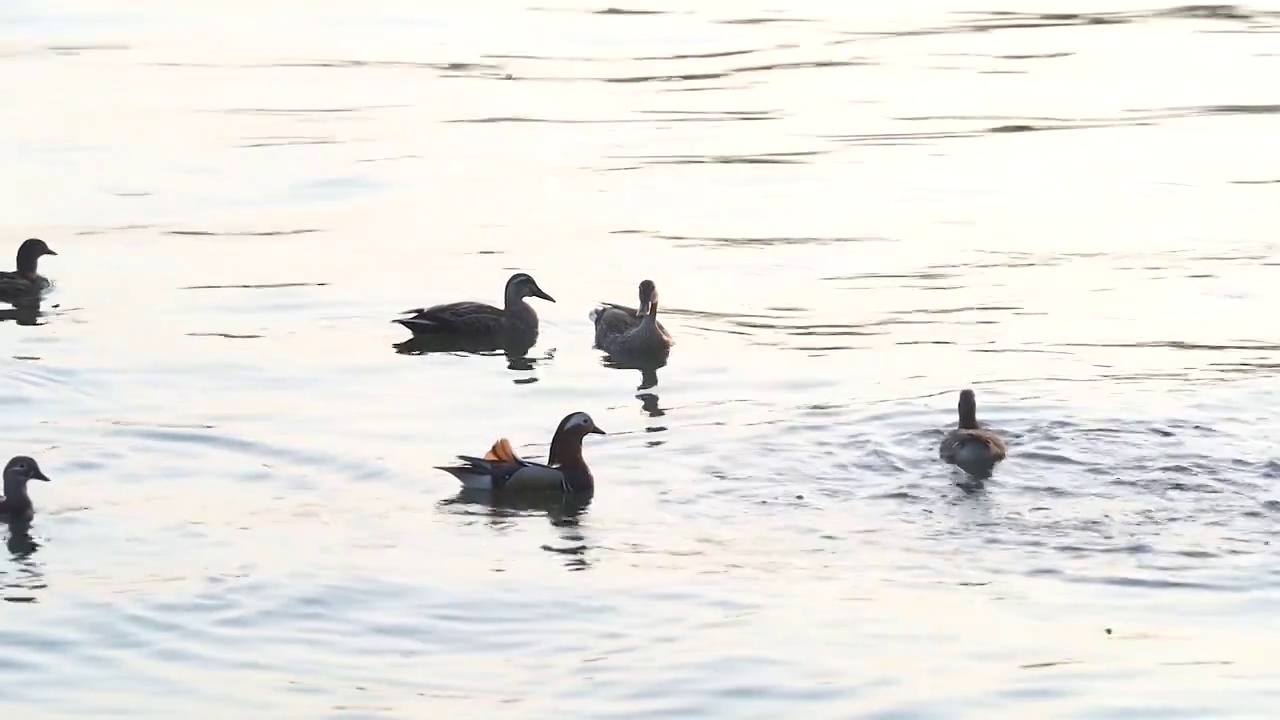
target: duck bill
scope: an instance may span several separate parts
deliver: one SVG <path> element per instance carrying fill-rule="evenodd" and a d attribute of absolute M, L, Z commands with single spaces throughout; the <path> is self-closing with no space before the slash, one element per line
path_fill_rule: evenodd
<path fill-rule="evenodd" d="M 540 298 L 550 302 L 556 302 L 554 298 L 535 285 L 530 292 L 532 296 Z"/>
<path fill-rule="evenodd" d="M 651 311 L 651 301 L 645 300 L 641 305 L 636 314 L 641 317 L 648 315 Z"/>
<path fill-rule="evenodd" d="M 51 255 L 55 256 L 59 254 L 58 253 L 50 248 L 46 248 L 44 252 L 41 254 L 46 255 Z"/>
<path fill-rule="evenodd" d="M 593 425 L 589 431 L 588 429 L 588 434 L 597 434 L 606 435 L 607 433 L 602 429 L 597 426 Z"/>
<path fill-rule="evenodd" d="M 37 468 L 33 470 L 31 477 L 32 479 L 36 479 L 48 482 L 50 479 L 40 470 Z"/>

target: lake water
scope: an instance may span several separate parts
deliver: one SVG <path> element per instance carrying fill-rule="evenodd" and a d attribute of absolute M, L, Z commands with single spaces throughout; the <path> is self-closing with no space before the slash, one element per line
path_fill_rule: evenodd
<path fill-rule="evenodd" d="M 26 718 L 983 718 L 1270 718 L 1279 699 L 1280 553 L 1272 542 L 1280 525 L 1280 344 L 1270 318 L 1279 301 L 1278 13 L 1247 5 L 1155 9 L 1133 2 L 1004 4 L 795 2 L 489 3 L 10 0 L 0 11 L 0 155 L 5 167 L 2 243 L 40 236 L 60 253 L 40 265 L 56 286 L 37 325 L 1 324 L 3 453 L 33 453 L 54 481 L 33 488 L 39 516 L 0 566 L 3 715 Z M 473 503 L 437 465 L 506 437 L 536 457 L 565 413 L 585 409 L 611 434 L 586 442 L 600 490 L 584 512 Z M 499 300 L 507 275 L 527 270 L 558 302 L 535 301 L 543 332 L 529 359 L 400 353 L 399 310 L 453 299 Z M 655 377 L 602 365 L 586 314 L 598 300 L 633 303 L 642 278 L 656 280 L 676 348 Z M 1009 438 L 1012 454 L 983 492 L 961 490 L 935 450 L 965 386 L 977 388 L 981 415 Z"/>

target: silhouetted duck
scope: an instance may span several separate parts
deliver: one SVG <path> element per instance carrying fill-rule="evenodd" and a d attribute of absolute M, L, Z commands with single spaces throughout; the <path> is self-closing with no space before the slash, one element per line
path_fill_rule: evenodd
<path fill-rule="evenodd" d="M 613 356 L 634 357 L 661 357 L 667 354 L 674 342 L 663 326 L 657 321 L 658 307 L 658 295 L 654 281 L 646 279 L 639 284 L 639 309 L 606 302 L 591 312 L 589 316 L 595 326 L 595 346 Z"/>
<path fill-rule="evenodd" d="M 34 459 L 28 456 L 15 456 L 8 462 L 3 471 L 3 486 L 4 496 L 0 500 L 0 518 L 9 521 L 29 519 L 35 512 L 27 487 L 29 481 L 35 479 L 45 481 L 50 481 L 43 473 Z"/>
<path fill-rule="evenodd" d="M 465 337 L 478 340 L 503 336 L 536 337 L 538 330 L 538 318 L 536 312 L 523 300 L 528 297 L 536 297 L 552 302 L 556 301 L 541 289 L 528 273 L 516 273 L 509 278 L 505 287 L 503 308 L 472 301 L 456 302 L 404 311 L 412 317 L 394 319 L 416 335 Z"/>
<path fill-rule="evenodd" d="M 38 274 L 37 269 L 39 258 L 45 255 L 58 255 L 43 240 L 36 238 L 26 239 L 19 247 L 16 256 L 16 272 L 0 272 L 0 300 L 12 303 L 35 299 L 50 286 L 48 279 Z"/>
<path fill-rule="evenodd" d="M 993 431 L 981 428 L 976 418 L 976 398 L 973 390 L 965 389 L 960 394 L 958 406 L 959 423 L 957 428 L 949 432 L 939 446 L 939 456 L 943 461 L 958 466 L 967 473 L 978 478 L 989 477 L 994 466 L 1006 457 L 1007 449 L 1003 440 Z"/>
<path fill-rule="evenodd" d="M 552 437 L 547 465 L 519 458 L 506 438 L 497 440 L 483 458 L 461 455 L 457 456 L 464 464 L 436 467 L 455 476 L 467 489 L 500 491 L 553 490 L 565 493 L 588 493 L 594 491 L 594 478 L 582 455 L 582 441 L 586 434 L 605 434 L 586 412 L 574 412 L 563 418 Z"/>

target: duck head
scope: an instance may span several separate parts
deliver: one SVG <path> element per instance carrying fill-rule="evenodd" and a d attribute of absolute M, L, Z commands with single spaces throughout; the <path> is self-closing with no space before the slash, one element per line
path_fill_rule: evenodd
<path fill-rule="evenodd" d="M 973 389 L 963 389 L 960 394 L 958 405 L 959 427 L 966 429 L 977 429 L 979 426 L 976 419 L 976 398 Z"/>
<path fill-rule="evenodd" d="M 585 412 L 578 411 L 571 413 L 563 418 L 553 436 L 549 453 L 548 464 L 562 464 L 575 461 L 582 462 L 581 443 L 586 434 L 606 434 L 604 430 L 598 427 L 590 415 Z"/>
<path fill-rule="evenodd" d="M 656 311 L 657 293 L 655 284 L 652 280 L 646 279 L 639 284 L 639 298 L 638 315 L 644 316 Z"/>
<path fill-rule="evenodd" d="M 45 255 L 58 255 L 47 244 L 44 240 L 37 238 L 31 238 L 24 241 L 19 247 L 16 257 L 16 269 L 24 277 L 30 279 L 36 272 L 39 258 Z"/>
<path fill-rule="evenodd" d="M 4 497 L 25 497 L 27 484 L 31 480 L 49 481 L 50 480 L 40 469 L 37 462 L 29 456 L 15 456 L 8 462 L 3 471 Z"/>
<path fill-rule="evenodd" d="M 508 299 L 518 301 L 528 297 L 536 297 L 555 303 L 555 299 L 541 289 L 531 275 L 524 273 L 516 273 L 507 280 L 505 294 Z"/>

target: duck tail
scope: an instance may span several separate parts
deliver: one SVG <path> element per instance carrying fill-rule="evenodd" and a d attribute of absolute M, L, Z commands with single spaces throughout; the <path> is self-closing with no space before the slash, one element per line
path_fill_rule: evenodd
<path fill-rule="evenodd" d="M 473 463 L 478 458 L 467 458 L 460 456 L 462 460 L 469 464 L 462 464 L 450 466 L 435 466 L 435 468 L 451 475 L 466 488 L 484 488 L 486 483 L 490 482 L 490 470 L 487 463 L 477 465 Z"/>
<path fill-rule="evenodd" d="M 438 331 L 440 328 L 439 324 L 429 320 L 411 317 L 407 318 L 398 318 L 391 321 L 403 326 L 415 335 L 428 334 Z"/>

